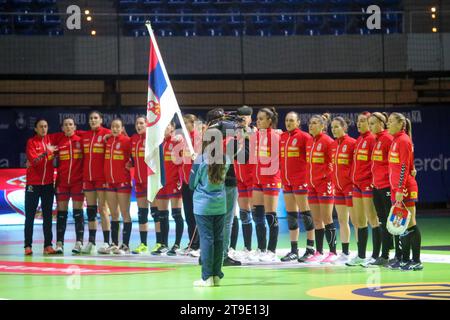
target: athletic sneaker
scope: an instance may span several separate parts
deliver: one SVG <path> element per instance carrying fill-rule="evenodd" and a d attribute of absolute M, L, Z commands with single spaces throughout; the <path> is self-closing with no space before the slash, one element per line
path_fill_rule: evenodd
<path fill-rule="evenodd" d="M 378 258 L 371 262 L 364 265 L 364 267 L 368 268 L 375 267 L 383 267 L 387 266 L 389 260 L 382 257 L 378 257 Z"/>
<path fill-rule="evenodd" d="M 305 263 L 309 258 L 313 257 L 315 252 L 311 250 L 306 250 L 303 256 L 301 257 L 299 257 L 298 262 L 301 263 Z"/>
<path fill-rule="evenodd" d="M 389 269 L 394 270 L 400 270 L 401 264 L 401 260 L 397 258 L 393 258 L 395 259 L 391 259 L 386 267 Z"/>
<path fill-rule="evenodd" d="M 339 254 L 337 258 L 333 263 L 336 264 L 344 264 L 350 260 L 350 256 L 348 253 L 348 255 L 342 252 L 342 253 Z"/>
<path fill-rule="evenodd" d="M 337 254 L 332 252 L 330 252 L 324 259 L 319 262 L 322 264 L 327 264 L 334 263 L 337 259 Z"/>
<path fill-rule="evenodd" d="M 24 253 L 27 257 L 28 256 L 33 254 L 33 252 L 31 247 L 26 247 L 24 251 Z"/>
<path fill-rule="evenodd" d="M 366 259 L 361 258 L 358 256 L 355 257 L 349 261 L 344 264 L 347 266 L 361 266 L 365 263 Z"/>
<path fill-rule="evenodd" d="M 213 276 L 214 287 L 215 286 L 220 286 L 220 283 L 221 279 L 217 276 Z"/>
<path fill-rule="evenodd" d="M 154 251 L 155 252 L 159 250 L 159 248 L 163 245 L 159 243 L 156 243 L 156 244 L 151 251 L 151 253 L 152 255 Z"/>
<path fill-rule="evenodd" d="M 112 249 L 113 250 L 117 247 L 112 244 L 104 243 L 103 243 L 101 247 L 99 248 L 97 252 L 100 254 L 105 254 L 107 255 L 112 253 Z"/>
<path fill-rule="evenodd" d="M 76 242 L 73 249 L 72 248 L 72 253 L 75 254 L 80 254 L 82 249 L 82 242 L 80 241 L 76 241 Z"/>
<path fill-rule="evenodd" d="M 178 251 L 179 251 L 180 248 L 179 247 L 177 244 L 174 244 L 172 248 L 168 251 L 167 250 L 167 255 L 170 256 L 176 256 Z"/>
<path fill-rule="evenodd" d="M 244 250 L 240 253 L 239 258 L 241 259 L 238 259 L 239 261 L 247 263 L 250 262 L 259 262 L 259 259 L 256 254 L 255 251 L 250 251 L 246 248 L 244 248 Z"/>
<path fill-rule="evenodd" d="M 372 264 L 376 262 L 376 259 L 372 257 L 371 257 L 367 259 L 366 260 L 365 262 L 360 265 L 365 268 L 371 267 Z"/>
<path fill-rule="evenodd" d="M 189 256 L 197 258 L 198 257 L 200 257 L 200 249 L 196 249 L 198 250 L 192 250 L 189 252 Z"/>
<path fill-rule="evenodd" d="M 205 280 L 201 279 L 193 282 L 194 287 L 213 287 L 214 285 L 214 281 L 212 276 Z"/>
<path fill-rule="evenodd" d="M 280 259 L 283 262 L 287 262 L 297 260 L 299 259 L 298 254 L 299 253 L 292 252 L 288 252 L 285 256 Z"/>
<path fill-rule="evenodd" d="M 63 254 L 64 252 L 63 243 L 61 241 L 57 241 L 55 249 L 55 254 Z"/>
<path fill-rule="evenodd" d="M 113 251 L 113 254 L 120 255 L 125 255 L 130 254 L 130 250 L 128 246 L 126 244 L 122 244 L 119 248 L 115 247 L 117 248 Z"/>
<path fill-rule="evenodd" d="M 144 254 L 148 253 L 148 248 L 145 244 L 141 243 L 137 248 L 132 251 L 133 254 Z"/>
<path fill-rule="evenodd" d="M 421 262 L 414 262 L 412 260 L 400 267 L 401 271 L 418 271 L 423 270 L 423 266 Z"/>
<path fill-rule="evenodd" d="M 152 251 L 151 254 L 154 255 L 160 255 L 164 253 L 167 253 L 169 250 L 167 246 L 163 244 L 161 244 L 159 248 L 156 251 Z"/>
<path fill-rule="evenodd" d="M 303 262 L 305 263 L 310 264 L 319 263 L 322 259 L 323 261 L 323 255 L 317 251 L 309 257 Z"/>
<path fill-rule="evenodd" d="M 279 260 L 277 256 L 276 257 L 276 253 L 269 250 L 267 250 L 264 254 L 260 256 L 260 261 L 263 262 L 278 262 Z"/>
<path fill-rule="evenodd" d="M 82 254 L 93 254 L 96 250 L 96 245 L 95 245 L 91 242 L 87 242 L 83 247 L 81 251 Z"/>
<path fill-rule="evenodd" d="M 228 250 L 228 256 L 235 260 L 237 260 L 239 259 L 236 259 L 238 254 L 238 252 L 234 249 L 230 247 Z"/>
<path fill-rule="evenodd" d="M 43 254 L 46 255 L 51 255 L 56 254 L 56 252 L 53 248 L 52 246 L 46 246 L 43 251 Z"/>
<path fill-rule="evenodd" d="M 223 265 L 224 267 L 229 266 L 241 266 L 242 264 L 241 262 L 233 259 L 229 257 L 226 257 L 223 261 Z"/>

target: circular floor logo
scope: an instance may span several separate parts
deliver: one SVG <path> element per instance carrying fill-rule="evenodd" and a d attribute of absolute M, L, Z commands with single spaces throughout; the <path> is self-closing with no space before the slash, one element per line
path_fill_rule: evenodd
<path fill-rule="evenodd" d="M 399 300 L 415 300 L 419 299 L 424 300 L 450 300 L 450 283 L 411 283 L 407 284 L 403 283 L 399 283 L 395 284 L 383 284 L 378 286 L 356 285 L 345 285 L 325 287 L 309 290 L 306 294 L 316 297 L 329 299 L 348 300 L 388 300 L 392 299 Z"/>

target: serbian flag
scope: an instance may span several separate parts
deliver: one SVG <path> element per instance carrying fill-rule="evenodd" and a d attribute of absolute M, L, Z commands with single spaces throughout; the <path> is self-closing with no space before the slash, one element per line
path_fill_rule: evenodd
<path fill-rule="evenodd" d="M 149 65 L 148 74 L 148 87 L 146 128 L 145 161 L 149 168 L 147 195 L 148 201 L 152 202 L 158 192 L 165 185 L 163 152 L 162 147 L 165 130 L 176 113 L 178 115 L 183 131 L 185 137 L 189 137 L 182 118 L 180 109 L 173 90 L 157 44 L 150 23 L 146 21 L 146 26 L 150 35 Z M 187 138 L 185 139 L 192 154 L 194 153 L 191 141 Z"/>

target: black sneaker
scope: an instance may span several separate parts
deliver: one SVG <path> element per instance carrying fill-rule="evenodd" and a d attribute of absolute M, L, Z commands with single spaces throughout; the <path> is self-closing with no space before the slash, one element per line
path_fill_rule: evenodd
<path fill-rule="evenodd" d="M 304 263 L 308 260 L 307 259 L 314 255 L 315 251 L 311 250 L 306 250 L 306 251 L 302 257 L 298 258 L 298 262 L 300 263 Z"/>
<path fill-rule="evenodd" d="M 176 256 L 177 254 L 177 252 L 175 251 L 179 250 L 179 247 L 176 243 L 168 252 L 167 250 L 167 255 L 170 256 Z"/>
<path fill-rule="evenodd" d="M 401 271 L 418 271 L 423 270 L 423 266 L 421 262 L 418 262 L 410 261 L 400 267 Z"/>
<path fill-rule="evenodd" d="M 156 250 L 151 252 L 151 255 L 160 255 L 164 253 L 167 253 L 169 250 L 167 246 L 163 244 L 164 245 L 162 245 Z"/>
<path fill-rule="evenodd" d="M 223 261 L 223 266 L 241 266 L 242 264 L 241 262 L 233 259 L 229 257 L 226 257 Z"/>
<path fill-rule="evenodd" d="M 285 256 L 280 259 L 283 262 L 287 262 L 297 260 L 299 259 L 298 253 L 292 252 L 288 252 Z"/>
<path fill-rule="evenodd" d="M 394 259 L 389 260 L 389 261 L 386 267 L 389 269 L 395 270 L 399 270 L 401 266 L 401 260 L 395 257 Z"/>
<path fill-rule="evenodd" d="M 376 260 L 368 264 L 367 263 L 367 267 L 385 267 L 387 266 L 389 262 L 388 259 L 382 257 L 378 257 Z"/>

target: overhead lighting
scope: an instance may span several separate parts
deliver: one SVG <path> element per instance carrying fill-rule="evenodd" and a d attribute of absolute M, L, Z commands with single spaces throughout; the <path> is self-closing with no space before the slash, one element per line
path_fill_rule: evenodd
<path fill-rule="evenodd" d="M 436 11 L 436 7 L 432 7 L 431 10 L 431 12 L 435 13 Z"/>
<path fill-rule="evenodd" d="M 89 15 L 86 19 L 87 21 L 91 21 L 92 19 L 91 15 L 90 17 Z"/>
<path fill-rule="evenodd" d="M 439 30 L 435 27 L 433 27 L 432 30 L 433 33 L 435 33 Z"/>
<path fill-rule="evenodd" d="M 90 13 L 91 12 L 87 9 L 84 11 L 85 15 L 89 15 Z"/>
<path fill-rule="evenodd" d="M 436 14 L 434 13 L 431 15 L 432 19 L 436 19 Z"/>
<path fill-rule="evenodd" d="M 95 36 L 96 35 L 96 31 L 94 30 L 92 30 L 91 33 L 92 36 Z"/>

